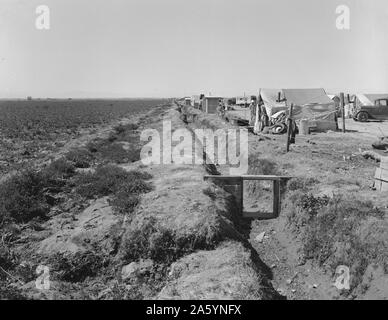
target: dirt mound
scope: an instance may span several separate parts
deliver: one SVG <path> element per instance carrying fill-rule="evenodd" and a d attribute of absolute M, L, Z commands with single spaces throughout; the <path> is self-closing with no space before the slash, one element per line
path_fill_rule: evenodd
<path fill-rule="evenodd" d="M 78 215 L 66 221 L 53 219 L 49 223 L 51 228 L 56 231 L 49 237 L 39 243 L 37 253 L 48 256 L 57 253 L 85 251 L 90 250 L 97 246 L 99 249 L 108 254 L 114 250 L 114 243 L 111 238 L 112 231 L 120 225 L 120 220 L 118 216 L 113 213 L 112 208 L 109 204 L 107 197 L 97 200 L 91 205 Z"/>
<path fill-rule="evenodd" d="M 158 294 L 158 299 L 181 299 L 208 300 L 259 299 L 269 298 L 265 294 L 262 280 L 256 271 L 251 258 L 251 253 L 241 243 L 233 242 L 224 242 L 216 250 L 208 251 L 200 251 L 182 258 L 171 266 L 170 279 L 170 283 Z"/>

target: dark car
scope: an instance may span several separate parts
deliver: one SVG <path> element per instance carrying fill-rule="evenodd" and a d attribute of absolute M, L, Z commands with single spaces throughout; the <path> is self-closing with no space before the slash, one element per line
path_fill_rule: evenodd
<path fill-rule="evenodd" d="M 365 122 L 371 119 L 372 120 L 388 120 L 388 97 L 386 98 L 378 99 L 374 101 L 374 105 L 361 105 L 356 107 L 354 112 L 353 115 L 353 119 L 357 121 L 364 122 Z"/>

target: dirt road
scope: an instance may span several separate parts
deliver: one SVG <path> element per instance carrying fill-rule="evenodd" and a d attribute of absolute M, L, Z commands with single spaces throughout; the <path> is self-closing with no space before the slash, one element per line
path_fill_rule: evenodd
<path fill-rule="evenodd" d="M 388 121 L 381 121 L 359 122 L 355 121 L 352 119 L 346 119 L 345 123 L 346 127 L 346 130 L 351 131 L 346 134 L 355 133 L 354 137 L 360 138 L 364 138 L 367 140 L 376 140 L 376 138 L 384 135 L 388 137 Z M 339 119 L 339 125 L 342 129 L 342 119 Z"/>

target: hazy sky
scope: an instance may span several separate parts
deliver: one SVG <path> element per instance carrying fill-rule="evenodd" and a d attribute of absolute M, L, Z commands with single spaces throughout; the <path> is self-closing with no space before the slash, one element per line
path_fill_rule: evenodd
<path fill-rule="evenodd" d="M 24 97 L 28 95 L 36 97 L 103 97 L 180 96 L 201 93 L 209 93 L 227 96 L 240 95 L 244 93 L 257 93 L 260 87 L 323 87 L 330 91 L 342 90 L 347 91 L 388 92 L 388 0 L 108 0 L 0 0 L 0 97 Z M 35 8 L 42 3 L 50 8 L 51 30 L 36 30 L 35 25 Z M 336 7 L 342 4 L 348 5 L 350 9 L 350 31 L 341 31 L 336 28 Z"/>

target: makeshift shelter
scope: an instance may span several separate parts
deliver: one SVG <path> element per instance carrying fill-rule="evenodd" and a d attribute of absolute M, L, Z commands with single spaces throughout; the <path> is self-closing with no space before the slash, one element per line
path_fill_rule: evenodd
<path fill-rule="evenodd" d="M 239 106 L 247 106 L 254 102 L 254 96 L 238 96 L 240 97 L 236 97 L 236 105 Z"/>
<path fill-rule="evenodd" d="M 265 110 L 267 114 L 268 117 L 271 117 L 272 115 L 277 113 L 281 111 L 288 110 L 287 103 L 286 103 L 282 89 L 261 89 L 260 91 L 259 98 L 264 104 Z"/>
<path fill-rule="evenodd" d="M 217 114 L 217 110 L 220 103 L 223 99 L 222 97 L 208 96 L 204 96 L 202 100 L 202 110 L 207 113 L 212 114 Z"/>
<path fill-rule="evenodd" d="M 287 113 L 292 103 L 294 105 L 292 117 L 295 121 L 299 122 L 303 120 L 304 125 L 317 131 L 337 130 L 337 124 L 336 107 L 334 101 L 328 97 L 324 89 L 320 88 L 315 89 L 261 89 L 260 94 L 260 99 L 263 103 L 268 117 L 270 118 L 282 111 L 286 111 Z"/>

